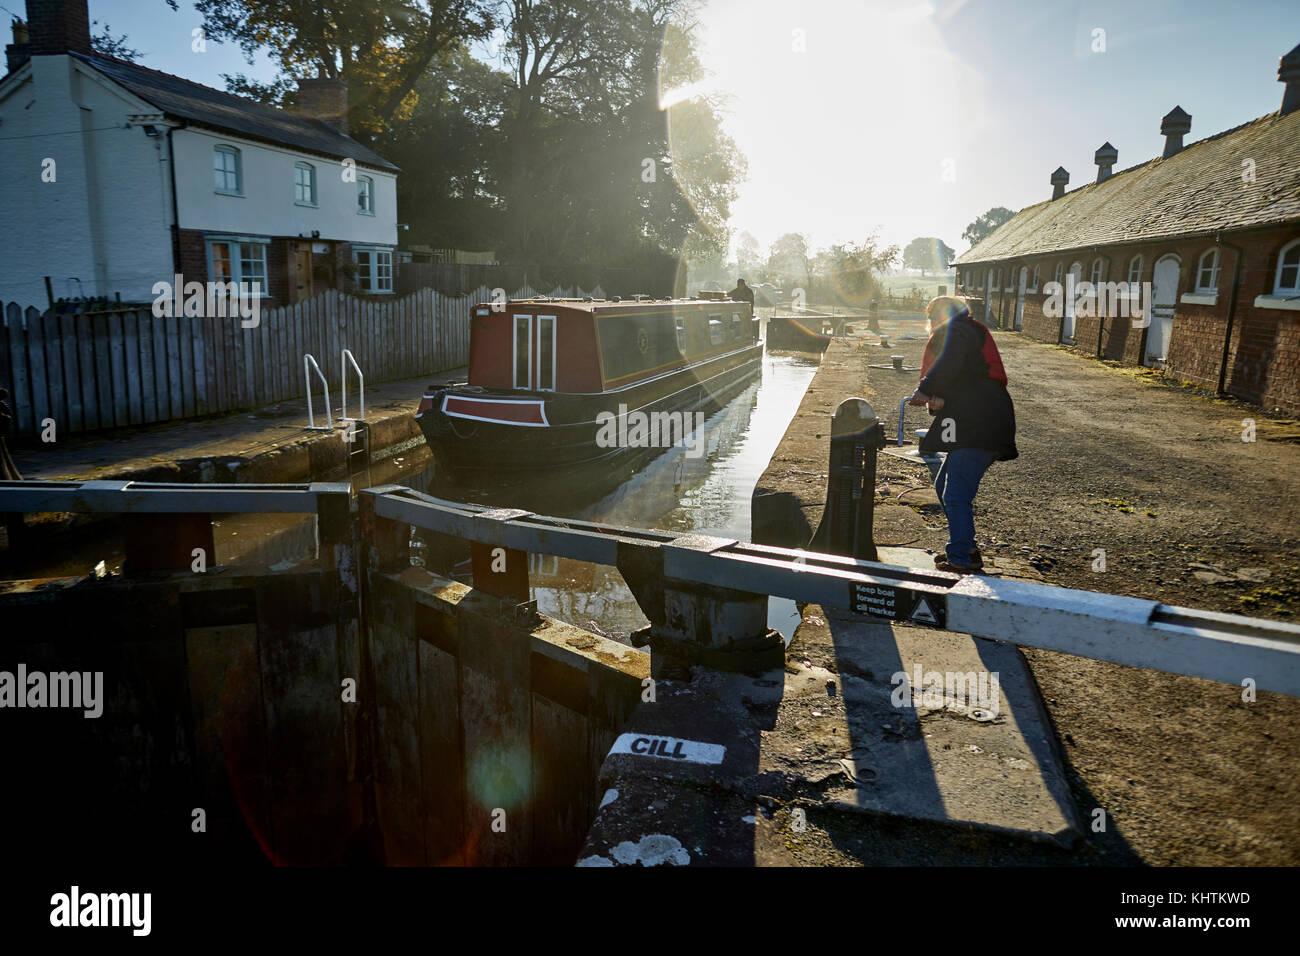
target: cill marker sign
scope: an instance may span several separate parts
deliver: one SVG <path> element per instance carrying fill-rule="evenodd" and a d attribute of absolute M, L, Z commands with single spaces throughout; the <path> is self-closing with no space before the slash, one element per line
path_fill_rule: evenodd
<path fill-rule="evenodd" d="M 916 591 L 891 585 L 850 582 L 850 606 L 855 613 L 872 617 L 946 629 L 946 594 Z"/>
<path fill-rule="evenodd" d="M 722 763 L 726 748 L 721 745 L 656 735 L 624 733 L 616 741 L 609 754 L 624 754 L 655 757 L 678 761 L 716 765 Z"/>

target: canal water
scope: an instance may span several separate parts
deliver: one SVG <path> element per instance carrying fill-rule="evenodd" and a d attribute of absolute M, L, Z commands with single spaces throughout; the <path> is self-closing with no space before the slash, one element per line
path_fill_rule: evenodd
<path fill-rule="evenodd" d="M 450 499 L 499 506 L 523 507 L 535 512 L 614 525 L 703 534 L 750 540 L 750 499 L 757 480 L 766 469 L 817 368 L 817 357 L 766 353 L 761 378 L 752 381 L 705 419 L 703 450 L 693 458 L 688 448 L 674 448 L 627 466 L 617 476 L 604 469 L 599 476 L 555 474 L 532 481 L 488 487 L 449 487 L 442 483 L 424 445 L 378 463 L 353 479 L 355 488 L 392 482 Z M 532 594 L 541 613 L 621 639 L 648 623 L 616 569 L 543 555 L 530 555 Z M 284 568 L 313 555 L 315 547 L 314 520 L 302 516 L 245 514 L 214 517 L 215 565 L 237 564 Z M 34 578 L 120 572 L 124 556 L 119 535 L 110 521 L 81 536 L 73 534 L 56 555 L 27 555 L 18 568 L 5 568 L 6 576 Z M 773 598 L 769 606 L 769 624 L 789 638 L 800 620 L 797 610 L 789 600 Z M 413 535 L 413 563 L 422 563 L 422 537 Z"/>
<path fill-rule="evenodd" d="M 536 490 L 524 506 L 536 512 L 614 525 L 713 535 L 749 541 L 751 526 L 750 495 L 770 462 L 816 370 L 816 358 L 771 353 L 764 357 L 762 375 L 705 420 L 704 452 L 697 457 L 689 457 L 685 448 L 670 448 L 641 467 L 614 490 L 593 501 L 584 502 L 572 485 L 539 496 Z M 621 640 L 648 623 L 617 569 L 545 555 L 530 555 L 531 595 L 542 613 L 573 624 L 597 630 Z M 789 639 L 799 622 L 798 610 L 789 599 L 770 599 L 768 624 Z M 504 506 L 507 496 L 492 495 L 482 503 Z M 439 495 L 436 481 L 425 489 Z"/>

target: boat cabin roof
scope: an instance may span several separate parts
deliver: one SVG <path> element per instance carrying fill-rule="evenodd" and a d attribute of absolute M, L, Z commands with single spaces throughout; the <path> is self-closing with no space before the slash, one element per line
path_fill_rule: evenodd
<path fill-rule="evenodd" d="M 666 304 L 674 308 L 689 307 L 720 307 L 742 305 L 749 306 L 748 302 L 726 299 L 682 299 L 662 298 L 658 299 L 646 297 L 621 299 L 591 299 L 537 297 L 528 299 L 512 299 L 505 304 L 504 311 L 516 308 L 558 307 L 594 313 L 601 311 L 634 314 L 640 312 L 661 311 Z"/>

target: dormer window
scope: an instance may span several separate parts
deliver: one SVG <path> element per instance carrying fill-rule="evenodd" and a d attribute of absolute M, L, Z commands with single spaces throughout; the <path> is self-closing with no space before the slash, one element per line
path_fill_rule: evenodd
<path fill-rule="evenodd" d="M 317 206 L 315 168 L 310 163 L 295 163 L 294 200 L 297 205 Z"/>
<path fill-rule="evenodd" d="M 1212 249 L 1203 254 L 1199 262 L 1197 271 L 1196 292 L 1201 293 L 1213 293 L 1217 291 L 1217 284 L 1219 272 L 1219 249 Z"/>
<path fill-rule="evenodd" d="M 213 148 L 214 188 L 219 194 L 242 196 L 242 171 L 240 151 L 232 146 L 219 145 Z"/>

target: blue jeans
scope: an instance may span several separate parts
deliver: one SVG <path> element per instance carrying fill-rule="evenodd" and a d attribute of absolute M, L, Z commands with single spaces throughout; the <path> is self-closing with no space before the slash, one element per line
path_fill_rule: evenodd
<path fill-rule="evenodd" d="M 995 454 L 989 450 L 973 448 L 958 448 L 949 452 L 934 479 L 934 488 L 946 514 L 949 528 L 949 538 L 946 549 L 948 560 L 956 564 L 967 565 L 971 564 L 971 553 L 976 548 L 973 509 L 973 502 L 982 478 L 995 459 Z"/>

